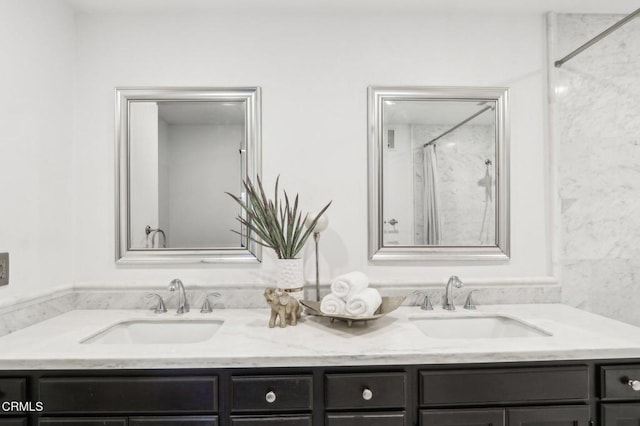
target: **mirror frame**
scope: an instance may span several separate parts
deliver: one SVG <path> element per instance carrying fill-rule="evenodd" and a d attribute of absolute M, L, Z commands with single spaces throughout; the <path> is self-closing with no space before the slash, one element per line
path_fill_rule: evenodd
<path fill-rule="evenodd" d="M 116 264 L 168 264 L 191 263 L 258 263 L 261 259 L 261 246 L 245 237 L 244 241 L 245 247 L 232 248 L 180 249 L 131 249 L 131 243 L 129 200 L 130 194 L 130 137 L 129 133 L 130 103 L 138 101 L 176 101 L 199 102 L 208 101 L 231 102 L 245 101 L 245 144 L 241 149 L 244 156 L 244 168 L 241 180 L 261 174 L 261 91 L 259 87 L 210 88 L 185 87 L 124 87 L 116 89 L 116 217 Z"/>
<path fill-rule="evenodd" d="M 503 261 L 510 259 L 510 212 L 509 189 L 509 145 L 510 133 L 508 107 L 508 88 L 496 87 L 464 87 L 368 86 L 368 253 L 370 261 L 455 261 L 459 260 L 482 261 Z M 385 101 L 402 101 L 406 100 L 446 100 L 495 101 L 496 133 L 496 246 L 384 246 L 383 241 L 383 137 L 383 109 Z"/>

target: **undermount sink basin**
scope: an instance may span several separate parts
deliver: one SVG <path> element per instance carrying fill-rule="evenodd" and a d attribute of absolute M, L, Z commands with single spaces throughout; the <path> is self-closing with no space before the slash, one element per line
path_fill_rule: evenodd
<path fill-rule="evenodd" d="M 212 319 L 210 320 L 131 320 L 118 323 L 81 341 L 84 344 L 179 344 L 198 343 L 211 339 L 225 321 Z"/>
<path fill-rule="evenodd" d="M 433 317 L 415 317 L 410 319 L 414 325 L 424 334 L 429 337 L 443 339 L 471 339 L 494 338 L 517 338 L 548 337 L 552 334 L 543 330 L 510 317 L 498 315 L 488 316 L 472 315 L 474 316 L 443 316 Z"/>

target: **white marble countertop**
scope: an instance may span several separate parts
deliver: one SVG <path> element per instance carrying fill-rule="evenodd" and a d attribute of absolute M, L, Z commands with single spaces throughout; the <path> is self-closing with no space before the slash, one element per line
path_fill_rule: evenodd
<path fill-rule="evenodd" d="M 416 307 L 402 307 L 379 320 L 347 327 L 343 322 L 330 323 L 326 318 L 304 316 L 296 327 L 267 328 L 269 313 L 267 309 L 221 309 L 209 314 L 194 312 L 179 316 L 172 312 L 157 315 L 150 311 L 130 310 L 74 310 L 0 338 L 0 369 L 66 369 L 263 367 L 385 365 L 536 361 L 589 359 L 640 358 L 640 328 L 558 304 L 480 306 L 476 312 L 459 309 L 454 313 L 446 312 L 438 308 L 434 311 L 423 311 Z M 82 340 L 121 321 L 135 319 L 218 319 L 225 321 L 211 340 L 190 344 L 81 344 Z M 482 315 L 497 314 L 510 316 L 550 332 L 552 336 L 527 338 L 439 339 L 426 337 L 409 318 L 451 315 Z"/>

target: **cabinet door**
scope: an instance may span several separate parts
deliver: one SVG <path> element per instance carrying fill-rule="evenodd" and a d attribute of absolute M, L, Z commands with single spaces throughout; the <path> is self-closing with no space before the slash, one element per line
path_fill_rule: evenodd
<path fill-rule="evenodd" d="M 112 426 L 127 426 L 127 418 L 102 417 L 82 418 L 68 418 L 60 417 L 58 418 L 41 418 L 37 421 L 39 426 Z"/>
<path fill-rule="evenodd" d="M 420 426 L 505 426 L 505 419 L 504 410 L 500 409 L 460 409 L 458 410 L 422 410 L 420 413 Z"/>
<path fill-rule="evenodd" d="M 212 376 L 154 377 L 128 377 L 47 377 L 39 380 L 40 398 L 44 406 L 45 413 L 65 413 L 81 415 L 111 413 L 115 415 L 136 414 L 154 414 L 158 413 L 179 415 L 197 412 L 206 413 L 216 412 L 218 400 L 217 378 Z"/>
<path fill-rule="evenodd" d="M 601 407 L 601 422 L 602 426 L 636 426 L 640 425 L 640 404 L 603 404 Z"/>
<path fill-rule="evenodd" d="M 507 415 L 509 426 L 588 426 L 590 419 L 590 412 L 588 406 L 569 406 L 565 407 L 538 407 L 507 409 Z"/>
<path fill-rule="evenodd" d="M 218 426 L 218 421 L 217 416 L 174 416 L 168 417 L 165 416 L 161 417 L 129 417 L 129 426 Z"/>
<path fill-rule="evenodd" d="M 386 413 L 334 413 L 326 415 L 326 426 L 406 426 L 406 414 L 403 412 Z"/>
<path fill-rule="evenodd" d="M 311 415 L 299 416 L 282 416 L 272 415 L 270 416 L 251 416 L 243 417 L 235 416 L 231 418 L 231 425 L 234 426 L 312 426 Z"/>
<path fill-rule="evenodd" d="M 7 401 L 25 401 L 26 395 L 26 379 L 22 378 L 0 378 L 0 403 Z"/>
<path fill-rule="evenodd" d="M 26 419 L 22 419 L 18 418 L 16 419 L 0 419 L 0 426 L 27 426 L 27 424 Z"/>

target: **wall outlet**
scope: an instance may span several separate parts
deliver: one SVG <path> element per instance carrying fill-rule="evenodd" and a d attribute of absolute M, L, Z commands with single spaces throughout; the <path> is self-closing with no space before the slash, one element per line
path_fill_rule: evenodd
<path fill-rule="evenodd" d="M 7 285 L 9 284 L 9 253 L 0 253 L 0 286 Z"/>

